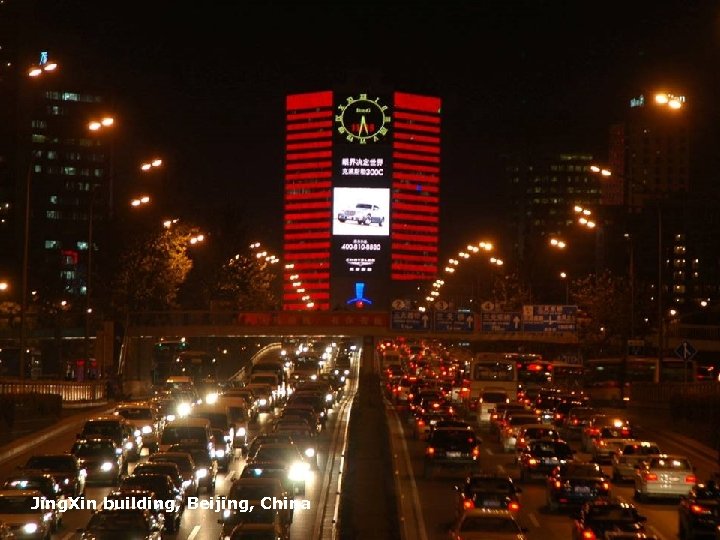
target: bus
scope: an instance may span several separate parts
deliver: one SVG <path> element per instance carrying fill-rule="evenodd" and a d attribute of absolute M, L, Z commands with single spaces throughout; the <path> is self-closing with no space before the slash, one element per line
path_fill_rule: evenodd
<path fill-rule="evenodd" d="M 493 407 L 497 401 L 488 402 L 482 400 L 483 394 L 491 394 L 499 396 L 503 393 L 511 400 L 515 400 L 517 396 L 518 384 L 518 377 L 517 362 L 512 356 L 505 353 L 492 353 L 484 352 L 476 354 L 470 363 L 468 406 L 471 410 L 478 410 L 478 418 L 481 422 L 486 415 L 489 419 L 488 407 Z"/>
<path fill-rule="evenodd" d="M 515 359 L 518 373 L 518 400 L 528 396 L 532 399 L 541 388 L 550 388 L 553 384 L 553 367 L 552 362 L 544 359 L 541 354 L 523 353 L 507 353 L 506 357 Z"/>
<path fill-rule="evenodd" d="M 211 354 L 207 352 L 198 350 L 185 350 L 178 353 L 172 366 L 170 375 L 189 376 L 196 387 L 208 384 L 212 385 L 217 383 L 217 367 L 216 358 Z"/>
<path fill-rule="evenodd" d="M 636 382 L 656 383 L 663 382 L 693 382 L 697 379 L 695 362 L 668 357 L 663 359 L 661 364 L 659 357 L 633 357 L 621 358 L 607 358 L 586 360 L 585 364 L 584 383 L 585 389 L 590 398 L 599 402 L 619 403 L 630 400 L 632 384 Z"/>
<path fill-rule="evenodd" d="M 584 379 L 584 366 L 579 363 L 572 363 L 560 361 L 552 361 L 552 386 L 563 391 L 577 391 L 582 390 Z"/>

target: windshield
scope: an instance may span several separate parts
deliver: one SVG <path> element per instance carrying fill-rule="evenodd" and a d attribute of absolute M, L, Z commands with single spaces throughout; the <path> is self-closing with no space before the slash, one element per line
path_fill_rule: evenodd
<path fill-rule="evenodd" d="M 0 498 L 0 514 L 30 514 L 43 512 L 40 508 L 33 510 L 32 507 L 37 506 L 33 496 L 4 496 Z"/>
<path fill-rule="evenodd" d="M 437 443 L 437 442 L 453 444 L 467 444 L 476 445 L 476 437 L 470 430 L 444 430 L 442 431 L 434 431 L 432 438 L 433 442 Z"/>
<path fill-rule="evenodd" d="M 275 494 L 275 490 L 266 485 L 260 485 L 260 486 L 240 484 L 232 487 L 227 498 L 234 500 L 260 500 L 266 497 L 271 497 Z"/>
<path fill-rule="evenodd" d="M 252 378 L 252 382 L 255 383 L 268 384 L 273 386 L 277 385 L 277 379 L 274 375 L 270 375 L 264 376 L 254 375 Z"/>
<path fill-rule="evenodd" d="M 114 444 L 109 444 L 105 442 L 91 442 L 77 443 L 73 446 L 72 453 L 80 458 L 89 457 L 115 457 L 115 448 Z"/>
<path fill-rule="evenodd" d="M 75 463 L 73 459 L 65 456 L 36 456 L 30 458 L 24 468 L 32 469 L 47 470 L 69 472 L 74 472 L 76 469 Z"/>
<path fill-rule="evenodd" d="M 124 418 L 132 420 L 141 420 L 145 419 L 149 420 L 153 420 L 152 410 L 147 408 L 124 408 L 119 410 L 118 409 L 118 414 Z"/>
<path fill-rule="evenodd" d="M 486 392 L 482 394 L 482 399 L 483 403 L 505 403 L 508 398 L 507 394 L 503 392 Z"/>
<path fill-rule="evenodd" d="M 87 527 L 90 530 L 137 531 L 140 530 L 146 530 L 147 524 L 144 515 L 140 512 L 128 510 L 122 511 L 104 511 L 93 514 Z"/>
<path fill-rule="evenodd" d="M 175 426 L 165 427 L 160 444 L 174 444 L 184 442 L 199 442 L 203 444 L 207 444 L 207 434 L 205 429 L 201 427 Z"/>

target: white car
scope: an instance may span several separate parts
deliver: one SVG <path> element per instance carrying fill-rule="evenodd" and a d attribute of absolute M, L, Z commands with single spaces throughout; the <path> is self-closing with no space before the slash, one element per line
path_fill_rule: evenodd
<path fill-rule="evenodd" d="M 39 490 L 1 490 L 0 495 L 0 521 L 8 525 L 14 534 L 13 538 L 22 538 L 44 540 L 50 538 L 55 520 L 53 511 L 44 509 L 35 502 L 41 499 L 46 505 L 48 502 Z"/>
<path fill-rule="evenodd" d="M 380 214 L 380 207 L 377 205 L 366 203 L 357 203 L 353 209 L 348 209 L 339 211 L 337 218 L 341 223 L 348 221 L 354 221 L 358 224 L 369 225 L 374 223 L 380 226 L 384 225 L 385 217 Z"/>
<path fill-rule="evenodd" d="M 662 497 L 677 498 L 687 495 L 696 483 L 696 478 L 693 467 L 688 458 L 684 456 L 675 454 L 660 454 L 648 456 L 640 464 L 635 477 L 635 499 L 642 500 L 652 497 Z"/>
<path fill-rule="evenodd" d="M 612 477 L 614 482 L 626 480 L 634 480 L 636 472 L 636 468 L 648 455 L 661 454 L 660 446 L 655 441 L 644 441 L 636 440 L 627 444 L 612 456 Z"/>

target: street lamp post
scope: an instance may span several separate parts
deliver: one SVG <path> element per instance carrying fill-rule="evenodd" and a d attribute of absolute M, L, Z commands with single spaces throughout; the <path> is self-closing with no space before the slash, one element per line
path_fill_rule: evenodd
<path fill-rule="evenodd" d="M 565 305 L 569 305 L 569 285 L 568 274 L 564 271 L 559 274 L 560 278 L 564 281 L 565 285 Z"/>

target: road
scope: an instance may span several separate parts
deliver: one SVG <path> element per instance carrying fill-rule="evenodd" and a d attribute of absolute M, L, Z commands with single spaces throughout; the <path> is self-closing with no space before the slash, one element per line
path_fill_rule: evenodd
<path fill-rule="evenodd" d="M 424 442 L 413 439 L 404 415 L 398 412 L 392 404 L 387 403 L 387 410 L 391 433 L 392 447 L 397 475 L 396 481 L 401 495 L 400 505 L 402 509 L 405 538 L 421 540 L 448 539 L 447 529 L 453 518 L 455 510 L 455 498 L 454 485 L 462 481 L 463 473 L 450 470 L 440 471 L 430 479 L 423 478 Z M 566 540 L 571 538 L 573 519 L 570 511 L 551 512 L 546 509 L 546 494 L 544 480 L 522 484 L 520 521 L 527 528 L 529 539 L 550 540 Z M 647 525 L 650 530 L 665 540 L 677 539 L 677 500 L 642 503 L 634 501 L 632 484 L 611 485 L 611 493 L 635 504 L 641 514 L 648 517 Z M 702 481 L 716 470 L 716 463 L 706 455 L 682 444 L 669 434 L 644 428 L 641 421 L 636 425 L 638 437 L 656 441 L 664 452 L 687 455 L 695 467 L 698 480 Z M 480 430 L 483 440 L 481 464 L 483 471 L 507 474 L 519 482 L 519 470 L 514 461 L 514 454 L 503 453 L 501 446 L 489 432 Z M 590 455 L 579 451 L 579 441 L 569 441 L 574 450 L 578 451 L 575 459 L 590 460 Z M 610 476 L 611 466 L 602 466 L 604 471 Z"/>
<path fill-rule="evenodd" d="M 341 458 L 346 442 L 350 406 L 356 390 L 357 377 L 352 377 L 349 382 L 343 397 L 329 414 L 326 428 L 318 437 L 318 457 L 319 467 L 307 484 L 304 498 L 310 501 L 310 510 L 296 510 L 290 531 L 292 539 L 331 538 L 334 518 L 338 501 L 336 496 L 338 476 L 341 466 Z M 184 512 L 180 530 L 175 534 L 164 534 L 163 537 L 192 540 L 215 540 L 219 538 L 222 526 L 217 521 L 220 515 L 209 509 L 188 509 Z M 25 463 L 31 454 L 56 453 L 70 450 L 76 436 L 74 430 L 52 438 L 37 445 L 31 451 L 0 464 L 0 480 L 15 472 L 17 467 Z M 86 526 L 91 515 L 90 510 L 72 510 L 66 512 L 63 517 L 63 526 L 52 539 L 67 540 L 81 537 L 77 530 Z M 246 461 L 238 455 L 227 473 L 218 473 L 215 497 L 226 495 L 234 478 L 238 477 Z M 98 508 L 103 498 L 111 491 L 111 487 L 87 486 L 85 498 L 98 501 Z M 269 427 L 272 418 L 271 414 L 263 413 L 255 424 L 250 426 L 250 438 Z M 203 491 L 200 499 L 210 499 Z M 144 450 L 141 462 L 148 458 Z M 130 474 L 136 465 L 130 464 Z"/>

